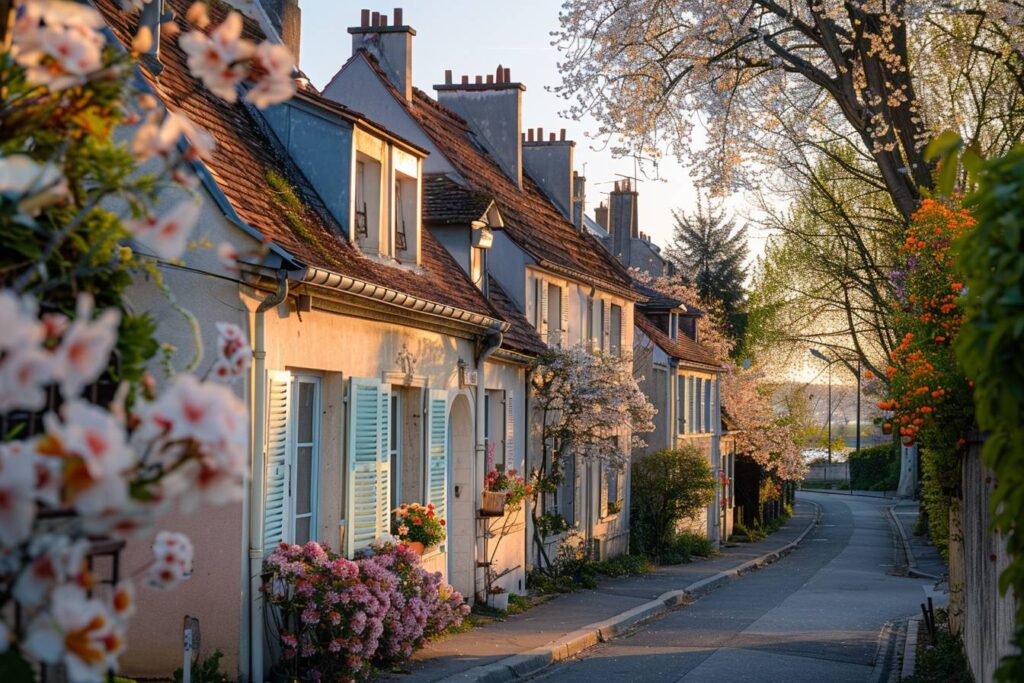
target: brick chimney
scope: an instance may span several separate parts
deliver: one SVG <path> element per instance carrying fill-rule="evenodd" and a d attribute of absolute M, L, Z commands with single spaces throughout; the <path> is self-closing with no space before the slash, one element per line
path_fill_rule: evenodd
<path fill-rule="evenodd" d="M 601 202 L 594 212 L 595 221 L 606 231 L 608 230 L 608 223 L 609 211 L 607 206 L 603 200 Z"/>
<path fill-rule="evenodd" d="M 573 165 L 574 142 L 566 139 L 566 130 L 562 128 L 558 137 L 553 131 L 549 135 L 549 139 L 545 140 L 543 128 L 531 129 L 523 134 L 522 159 L 525 170 L 540 187 L 567 220 L 573 221 L 575 188 Z"/>
<path fill-rule="evenodd" d="M 572 221 L 579 231 L 584 231 L 584 215 L 586 200 L 585 185 L 586 187 L 586 178 L 573 171 L 573 212 Z"/>
<path fill-rule="evenodd" d="M 523 147 L 521 138 L 522 108 L 522 94 L 526 89 L 522 83 L 511 82 L 509 69 L 498 65 L 497 70 L 485 78 L 477 75 L 471 84 L 469 76 L 463 75 L 460 83 L 454 83 L 450 69 L 445 74 L 445 83 L 434 86 L 438 101 L 461 116 L 465 120 L 506 174 L 518 188 L 522 188 Z"/>
<path fill-rule="evenodd" d="M 631 248 L 631 240 L 639 238 L 638 219 L 637 192 L 633 189 L 630 179 L 616 181 L 610 197 L 608 230 L 611 238 L 612 252 L 625 264 L 630 264 Z"/>
<path fill-rule="evenodd" d="M 389 23 L 387 14 L 366 9 L 361 10 L 360 26 L 347 28 L 352 37 L 352 47 L 353 53 L 360 49 L 365 49 L 376 58 L 394 85 L 407 101 L 412 101 L 412 40 L 416 33 L 413 28 L 403 23 L 404 14 L 402 8 L 394 8 L 393 23 Z"/>

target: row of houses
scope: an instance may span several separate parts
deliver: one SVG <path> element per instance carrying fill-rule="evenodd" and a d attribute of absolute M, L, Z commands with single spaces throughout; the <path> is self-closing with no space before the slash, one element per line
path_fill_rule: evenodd
<path fill-rule="evenodd" d="M 527 515 L 509 525 L 499 548 L 478 511 L 486 469 L 496 465 L 528 472 L 539 454 L 539 428 L 530 408 L 530 364 L 550 346 L 579 346 L 633 356 L 638 378 L 659 412 L 646 451 L 693 442 L 705 452 L 722 486 L 716 501 L 694 525 L 718 542 L 730 528 L 732 457 L 723 447 L 718 364 L 700 344 L 701 313 L 632 280 L 628 266 L 662 275 L 669 266 L 638 229 L 637 192 L 628 182 L 620 182 L 593 218 L 585 215 L 585 180 L 573 166 L 574 142 L 521 125 L 524 87 L 505 66 L 475 77 L 445 75 L 429 95 L 412 84 L 414 30 L 397 9 L 391 16 L 365 10 L 351 29 L 352 54 L 321 92 L 303 80 L 294 99 L 263 111 L 223 101 L 195 85 L 174 38 L 154 22 L 157 48 L 139 70 L 139 85 L 211 132 L 218 147 L 211 161 L 194 163 L 206 199 L 198 231 L 211 245 L 230 240 L 242 255 L 238 270 L 227 267 L 209 250 L 192 250 L 183 264 L 159 264 L 168 287 L 211 336 L 219 320 L 249 329 L 254 355 L 252 376 L 237 388 L 251 405 L 251 482 L 244 502 L 193 518 L 170 519 L 170 526 L 190 533 L 198 556 L 193 580 L 171 595 L 144 594 L 147 619 L 134 622 L 126 674 L 163 677 L 182 661 L 178 635 L 184 616 L 199 619 L 206 649 L 220 648 L 245 680 L 260 680 L 269 665 L 260 590 L 262 558 L 278 543 L 318 540 L 350 556 L 390 529 L 390 510 L 402 503 L 432 503 L 447 522 L 447 540 L 422 558 L 470 600 L 482 600 L 487 562 L 502 572 L 498 585 L 522 593 L 534 554 Z M 628 550 L 630 470 L 573 462 L 549 507 L 582 533 L 595 559 Z M 238 1 L 247 38 L 281 40 L 298 55 L 298 7 L 294 0 Z M 183 29 L 189 0 L 163 0 L 160 12 L 127 16 L 115 0 L 95 0 L 114 34 L 127 45 L 143 20 L 173 11 Z M 140 281 L 131 294 L 132 305 L 158 313 L 163 337 L 185 350 L 190 339 L 156 286 Z M 146 549 L 129 550 L 125 566 L 143 562 Z M 210 8 L 213 22 L 221 21 L 229 7 L 223 2 Z"/>

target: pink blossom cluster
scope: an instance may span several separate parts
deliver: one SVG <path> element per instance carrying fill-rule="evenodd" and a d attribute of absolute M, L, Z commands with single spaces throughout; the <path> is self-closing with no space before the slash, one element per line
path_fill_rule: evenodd
<path fill-rule="evenodd" d="M 339 556 L 314 541 L 301 546 L 282 543 L 268 557 L 264 566 L 264 593 L 271 606 L 282 654 L 281 666 L 285 671 L 323 680 L 356 680 L 367 672 L 368 664 L 385 665 L 405 660 L 430 637 L 461 621 L 468 609 L 459 593 L 444 582 L 440 574 L 428 572 L 421 567 L 419 555 L 402 544 L 384 542 L 373 545 L 371 554 L 354 562 Z"/>

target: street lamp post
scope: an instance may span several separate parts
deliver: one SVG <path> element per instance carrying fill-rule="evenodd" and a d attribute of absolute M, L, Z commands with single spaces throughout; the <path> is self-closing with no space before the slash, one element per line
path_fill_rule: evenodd
<path fill-rule="evenodd" d="M 832 465 L 832 391 L 831 368 L 834 363 L 844 359 L 837 357 L 830 359 L 816 349 L 810 349 L 810 353 L 816 358 L 826 363 L 828 371 L 828 444 L 827 448 L 828 458 L 828 465 Z M 856 375 L 856 419 L 855 452 L 859 452 L 861 448 L 861 360 L 858 356 Z M 848 487 L 852 496 L 852 485 L 849 461 L 847 459 L 847 469 Z"/>

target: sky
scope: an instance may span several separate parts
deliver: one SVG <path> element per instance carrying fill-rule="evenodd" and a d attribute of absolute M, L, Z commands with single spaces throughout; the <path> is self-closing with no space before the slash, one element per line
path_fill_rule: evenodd
<path fill-rule="evenodd" d="M 413 46 L 413 84 L 433 96 L 432 85 L 443 82 L 445 69 L 451 69 L 457 82 L 461 76 L 493 73 L 498 64 L 511 69 L 511 80 L 525 84 L 523 121 L 524 129 L 543 127 L 546 133 L 566 128 L 568 138 L 576 141 L 575 165 L 587 177 L 587 213 L 592 216 L 593 210 L 612 188 L 612 182 L 623 176 L 639 175 L 639 227 L 658 244 L 666 247 L 672 236 L 672 209 L 693 210 L 697 194 L 687 171 L 672 158 L 661 158 L 658 170 L 648 161 L 638 170 L 632 158 L 615 159 L 609 152 L 595 149 L 601 143 L 584 135 L 598 129 L 594 120 L 572 121 L 558 116 L 567 103 L 546 89 L 560 83 L 557 65 L 559 53 L 551 44 L 551 32 L 558 28 L 558 0 L 517 0 L 510 2 L 455 0 L 411 0 L 404 4 L 404 22 L 416 30 Z M 359 24 L 361 7 L 387 14 L 390 20 L 395 5 L 373 6 L 357 2 L 332 0 L 301 0 L 302 34 L 300 65 L 315 86 L 322 88 L 351 54 L 351 38 L 346 29 Z M 764 237 L 753 231 L 749 238 L 752 258 L 763 250 Z M 742 211 L 742 200 L 729 203 Z"/>

